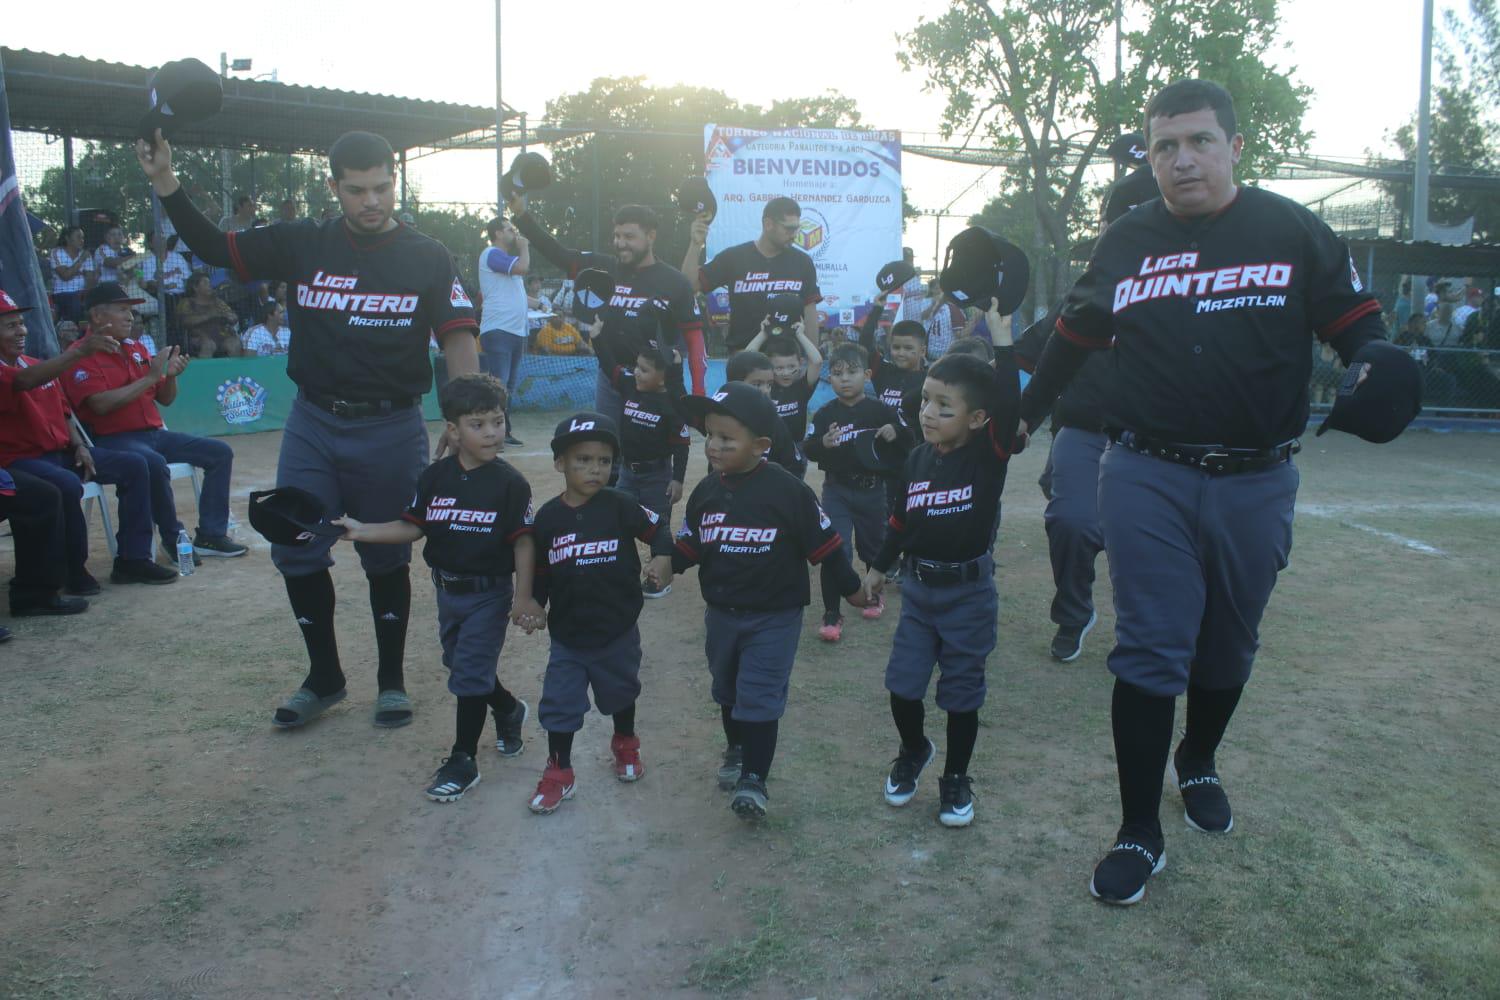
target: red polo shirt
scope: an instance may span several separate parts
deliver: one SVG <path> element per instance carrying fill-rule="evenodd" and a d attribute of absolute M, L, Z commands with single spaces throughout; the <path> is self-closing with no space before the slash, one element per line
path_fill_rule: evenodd
<path fill-rule="evenodd" d="M 122 387 L 149 374 L 152 356 L 145 346 L 134 340 L 127 339 L 120 342 L 120 350 L 116 353 L 98 353 L 87 356 L 60 379 L 75 411 L 94 435 L 106 435 L 134 431 L 158 429 L 164 426 L 156 403 L 157 383 L 153 385 L 137 399 L 106 415 L 98 415 L 84 401 L 97 393 Z"/>
<path fill-rule="evenodd" d="M 37 359 L 21 355 L 14 366 L 0 361 L 0 465 L 7 465 L 15 461 L 69 448 L 66 400 L 57 380 L 49 381 L 29 391 L 20 390 L 15 385 L 15 377 L 19 370 L 39 363 Z"/>

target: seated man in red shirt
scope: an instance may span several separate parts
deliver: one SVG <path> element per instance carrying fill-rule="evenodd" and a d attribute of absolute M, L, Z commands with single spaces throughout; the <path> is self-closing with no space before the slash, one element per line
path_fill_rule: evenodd
<path fill-rule="evenodd" d="M 140 303 L 115 283 L 101 282 L 84 295 L 92 332 L 110 336 L 120 345 L 117 352 L 95 354 L 80 360 L 62 381 L 69 400 L 92 434 L 96 450 L 137 454 L 149 467 L 152 514 L 166 554 L 174 559 L 177 537 L 182 528 L 176 512 L 168 463 L 184 462 L 204 470 L 197 532 L 193 540 L 195 557 L 235 557 L 245 555 L 247 548 L 228 537 L 228 501 L 233 458 L 232 448 L 222 440 L 166 431 L 157 405 L 170 405 L 177 396 L 176 376 L 184 370 L 188 360 L 174 346 L 155 359 L 144 345 L 132 339 L 132 306 Z"/>
<path fill-rule="evenodd" d="M 93 334 L 80 338 L 65 352 L 45 362 L 22 354 L 27 331 L 22 314 L 32 308 L 21 306 L 0 290 L 0 465 L 33 475 L 53 485 L 62 494 L 65 538 L 65 592 L 80 597 L 99 593 L 99 584 L 87 571 L 87 527 L 81 506 L 83 478 L 116 485 L 119 505 L 118 554 L 111 575 L 112 583 L 175 583 L 178 574 L 152 560 L 149 482 L 145 460 L 131 453 L 99 451 L 97 457 L 83 444 L 75 426 L 68 419 L 65 397 L 56 379 L 86 355 L 118 351 L 118 344 L 109 338 Z"/>

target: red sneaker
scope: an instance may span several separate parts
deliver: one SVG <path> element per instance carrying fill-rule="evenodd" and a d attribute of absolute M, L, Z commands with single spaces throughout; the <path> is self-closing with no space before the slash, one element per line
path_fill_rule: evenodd
<path fill-rule="evenodd" d="M 822 625 L 818 628 L 818 637 L 823 641 L 831 643 L 840 641 L 842 632 L 843 620 L 841 616 L 834 614 L 825 614 Z"/>
<path fill-rule="evenodd" d="M 559 768 L 555 757 L 549 757 L 543 775 L 529 804 L 530 811 L 540 814 L 549 814 L 555 811 L 563 801 L 573 796 L 575 789 L 574 770 Z"/>
<path fill-rule="evenodd" d="M 883 595 L 877 595 L 877 603 L 860 610 L 863 618 L 869 620 L 877 619 L 881 617 L 885 609 L 885 603 Z"/>
<path fill-rule="evenodd" d="M 633 782 L 639 780 L 646 772 L 639 753 L 640 741 L 638 736 L 622 736 L 617 734 L 612 737 L 611 748 L 614 758 L 615 773 L 618 780 L 624 782 Z"/>

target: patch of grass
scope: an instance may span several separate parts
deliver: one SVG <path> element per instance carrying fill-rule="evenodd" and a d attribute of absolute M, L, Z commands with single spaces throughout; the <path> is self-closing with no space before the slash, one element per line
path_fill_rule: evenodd
<path fill-rule="evenodd" d="M 207 904 L 207 898 L 198 882 L 185 880 L 174 884 L 168 894 L 151 907 L 151 912 L 162 931 L 170 937 L 179 938 L 188 936 L 195 918 L 202 912 Z"/>
<path fill-rule="evenodd" d="M 806 957 L 806 940 L 793 922 L 788 920 L 781 889 L 764 889 L 747 894 L 748 909 L 756 910 L 753 933 L 717 948 L 693 962 L 689 970 L 688 984 L 706 990 L 719 993 L 736 993 L 746 990 L 770 971 L 784 978 Z"/>
<path fill-rule="evenodd" d="M 245 845 L 248 838 L 241 830 L 227 824 L 218 817 L 198 817 L 166 838 L 163 847 L 165 853 L 183 868 L 190 870 L 206 869 L 221 864 L 229 853 Z"/>
<path fill-rule="evenodd" d="M 79 969 L 74 961 L 64 963 L 51 958 L 34 955 L 9 954 L 0 960 L 0 995 L 7 1000 L 93 1000 L 104 997 L 105 993 L 95 982 L 91 969 Z"/>

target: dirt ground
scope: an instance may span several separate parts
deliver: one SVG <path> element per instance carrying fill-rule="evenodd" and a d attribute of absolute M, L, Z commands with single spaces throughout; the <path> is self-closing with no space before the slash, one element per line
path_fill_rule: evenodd
<path fill-rule="evenodd" d="M 1138 908 L 1109 910 L 1088 898 L 1087 876 L 1118 823 L 1104 660 L 1113 622 L 1104 560 L 1097 592 L 1102 621 L 1075 664 L 1049 660 L 1051 583 L 1037 486 L 1047 438 L 1013 462 L 999 547 L 1000 635 L 974 768 L 978 821 L 965 831 L 938 826 L 935 779 L 902 811 L 886 807 L 878 791 L 896 742 L 881 681 L 897 606 L 875 623 L 851 614 L 842 645 L 819 644 L 808 614 L 771 789 L 771 817 L 754 829 L 734 818 L 713 780 L 721 738 L 702 657 L 701 601 L 692 572 L 642 614 L 646 660 L 638 723 L 648 775 L 634 786 L 612 780 L 606 719 L 591 717 L 575 746 L 578 795 L 551 818 L 525 809 L 545 758 L 545 737 L 532 720 L 523 756 L 503 761 L 482 743 L 483 782 L 457 805 L 430 804 L 420 790 L 451 742 L 453 709 L 437 654 L 433 597 L 419 572 L 406 662 L 417 722 L 399 731 L 373 729 L 374 653 L 364 583 L 351 549 L 339 551 L 339 634 L 351 697 L 306 731 L 274 731 L 269 714 L 303 676 L 305 657 L 265 544 L 242 524 L 249 558 L 211 562 L 171 588 L 109 587 L 79 619 L 9 621 L 17 637 L 0 650 L 0 997 L 631 997 L 731 993 L 775 997 L 956 996 L 1495 996 L 1500 991 L 1500 808 L 1491 771 L 1500 754 L 1494 686 L 1500 595 L 1500 436 L 1412 434 L 1379 449 L 1340 435 L 1307 439 L 1294 552 L 1266 618 L 1258 667 L 1219 759 L 1238 819 L 1228 838 L 1191 834 L 1170 788 L 1163 802 L 1169 864 Z M 509 456 L 544 498 L 560 487 L 544 445 L 558 414 L 520 416 L 521 447 Z M 236 437 L 235 514 L 243 521 L 246 492 L 271 483 L 279 434 Z M 501 663 L 507 685 L 536 706 L 547 640 L 511 633 Z M 95 518 L 94 573 L 108 570 Z"/>

